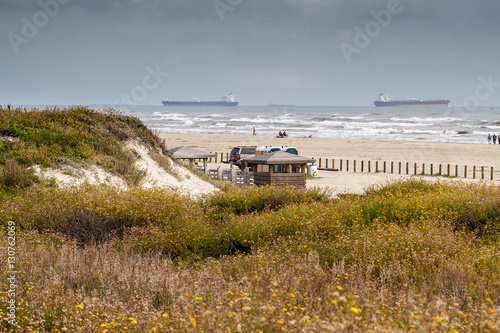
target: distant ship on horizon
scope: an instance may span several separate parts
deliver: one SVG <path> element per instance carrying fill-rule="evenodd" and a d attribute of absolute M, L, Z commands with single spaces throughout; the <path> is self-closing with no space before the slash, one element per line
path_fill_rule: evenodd
<path fill-rule="evenodd" d="M 274 107 L 293 107 L 296 105 L 288 104 L 275 104 L 271 103 L 267 106 Z"/>
<path fill-rule="evenodd" d="M 448 107 L 451 100 L 436 100 L 432 99 L 426 100 L 418 99 L 414 98 L 402 100 L 394 100 L 387 95 L 381 94 L 379 96 L 379 100 L 374 101 L 374 105 L 378 107 L 409 107 L 413 106 L 418 107 Z"/>
<path fill-rule="evenodd" d="M 164 106 L 237 106 L 238 102 L 234 98 L 233 94 L 231 92 L 230 94 L 223 96 L 221 101 L 202 101 L 198 98 L 194 98 L 190 101 L 172 101 L 166 100 L 162 102 Z"/>

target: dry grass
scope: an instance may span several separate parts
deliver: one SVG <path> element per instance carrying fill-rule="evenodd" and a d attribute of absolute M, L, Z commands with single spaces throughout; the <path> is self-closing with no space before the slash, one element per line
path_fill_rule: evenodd
<path fill-rule="evenodd" d="M 33 184 L 33 178 L 26 169 L 21 168 L 15 159 L 11 158 L 7 159 L 4 166 L 0 165 L 0 189 L 5 188 L 26 188 Z"/>
<path fill-rule="evenodd" d="M 500 324 L 500 264 L 497 202 L 500 190 L 489 186 L 406 181 L 371 189 L 364 196 L 345 196 L 337 200 L 328 200 L 320 193 L 283 188 L 235 189 L 197 201 L 168 191 L 152 190 L 118 191 L 106 188 L 60 189 L 34 189 L 1 200 L 0 221 L 15 220 L 19 226 L 17 250 L 18 286 L 17 329 L 3 320 L 1 328 L 12 331 L 141 332 L 167 331 L 214 332 L 338 332 L 496 332 Z M 6 228 L 1 229 L 2 250 L 6 248 Z M 0 261 L 3 266 L 7 259 L 7 251 L 1 250 Z M 0 309 L 6 313 L 4 302 Z"/>

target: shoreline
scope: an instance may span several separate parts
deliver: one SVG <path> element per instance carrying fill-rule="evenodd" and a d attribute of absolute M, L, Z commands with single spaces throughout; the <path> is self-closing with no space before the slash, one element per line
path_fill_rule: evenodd
<path fill-rule="evenodd" d="M 381 185 L 391 181 L 418 177 L 430 181 L 481 182 L 480 166 L 486 167 L 484 183 L 496 185 L 500 183 L 500 145 L 496 145 L 465 143 L 432 143 L 389 141 L 304 138 L 289 138 L 283 139 L 266 136 L 238 135 L 159 133 L 160 138 L 165 139 L 165 144 L 168 149 L 184 146 L 208 152 L 222 153 L 226 156 L 234 146 L 243 145 L 250 145 L 263 146 L 267 145 L 280 146 L 284 145 L 297 147 L 300 156 L 316 158 L 318 166 L 320 157 L 325 167 L 327 157 L 331 167 L 332 159 L 335 159 L 335 168 L 339 167 L 340 158 L 344 161 L 344 171 L 318 170 L 318 178 L 308 178 L 305 185 L 309 188 L 317 187 L 331 189 L 333 194 L 346 193 L 363 194 L 368 187 L 375 185 Z M 400 162 L 410 162 L 410 174 L 390 173 L 390 162 L 394 162 L 396 171 Z M 422 163 L 426 164 L 426 175 L 430 170 L 430 164 L 434 164 L 433 176 L 413 175 L 415 162 L 421 169 Z M 443 168 L 443 174 L 447 174 L 447 164 L 452 165 L 450 174 L 455 175 L 455 165 L 458 166 L 458 178 L 437 176 L 439 163 Z M 381 171 L 384 160 L 389 168 L 386 173 L 374 171 L 377 160 Z M 220 163 L 209 163 L 209 168 L 229 168 L 229 164 L 224 164 Z M 367 172 L 367 161 L 372 161 L 372 172 Z M 476 173 L 476 179 L 472 179 L 473 166 L 479 167 Z M 349 159 L 351 164 L 350 171 L 346 171 L 345 163 Z M 468 169 L 468 178 L 461 178 L 464 173 L 465 165 Z M 355 159 L 358 163 L 356 172 L 354 172 L 352 163 Z M 492 182 L 490 175 L 491 166 L 495 169 Z M 364 172 L 361 172 L 361 161 L 365 161 Z"/>
<path fill-rule="evenodd" d="M 278 138 L 270 136 L 257 135 L 217 134 L 200 134 L 170 133 L 160 132 L 159 137 L 164 139 L 167 149 L 183 146 L 206 151 L 228 154 L 233 147 L 243 145 L 254 146 L 293 146 L 298 148 L 299 155 L 317 158 L 364 160 L 404 162 L 454 164 L 476 166 L 500 167 L 500 145 L 471 143 L 400 141 L 356 140 L 298 137 Z"/>

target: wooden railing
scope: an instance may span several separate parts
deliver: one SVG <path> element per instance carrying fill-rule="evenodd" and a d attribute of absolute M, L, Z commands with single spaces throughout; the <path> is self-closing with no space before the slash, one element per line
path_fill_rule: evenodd
<path fill-rule="evenodd" d="M 323 159 L 319 158 L 317 164 L 319 170 L 343 171 L 375 173 L 385 173 L 405 175 L 418 175 L 441 176 L 462 178 L 483 179 L 494 180 L 494 168 L 487 166 L 472 166 L 470 169 L 468 165 L 458 166 L 460 165 L 407 162 L 394 162 L 363 160 L 325 159 L 323 164 Z"/>
<path fill-rule="evenodd" d="M 211 169 L 207 167 L 206 173 L 210 175 L 213 179 L 230 181 L 236 184 L 241 185 L 254 185 L 254 173 L 247 170 L 249 169 L 241 170 L 237 170 L 236 168 L 228 169 L 222 169 L 220 166 L 216 169 Z"/>

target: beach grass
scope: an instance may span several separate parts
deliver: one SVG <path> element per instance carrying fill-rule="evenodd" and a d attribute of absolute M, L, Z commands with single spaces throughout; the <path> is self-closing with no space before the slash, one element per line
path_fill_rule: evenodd
<path fill-rule="evenodd" d="M 173 331 L 212 332 L 233 331 L 256 332 L 301 331 L 374 331 L 495 332 L 500 325 L 499 238 L 499 188 L 482 184 L 432 183 L 420 180 L 408 180 L 372 187 L 363 195 L 345 195 L 334 200 L 319 190 L 274 187 L 229 189 L 213 196 L 194 199 L 175 192 L 157 189 L 120 191 L 104 186 L 68 189 L 33 186 L 1 200 L 0 221 L 17 221 L 18 331 L 51 331 L 148 332 Z M 4 225 L 0 239 L 4 249 L 6 240 Z M 3 329 L 15 329 L 3 320 Z M 7 260 L 5 251 L 0 254 L 3 263 Z"/>
<path fill-rule="evenodd" d="M 129 185 L 137 185 L 143 176 L 134 166 L 135 157 L 132 152 L 123 148 L 122 143 L 129 139 L 138 140 L 152 151 L 161 150 L 160 139 L 137 118 L 124 115 L 112 109 L 96 111 L 82 106 L 66 107 L 67 108 L 49 107 L 42 109 L 30 108 L 0 109 L 0 165 L 6 167 L 14 162 L 24 170 L 35 165 L 43 167 L 55 167 L 65 164 L 80 166 L 85 165 L 96 165 L 111 173 L 123 177 Z M 18 178 L 3 176 L 0 172 L 0 186 L 5 190 L 11 190 L 17 187 L 26 187 L 39 180 L 32 174 L 22 174 Z M 12 172 L 3 172 L 3 174 L 12 174 Z M 27 175 L 32 179 L 27 181 Z"/>

